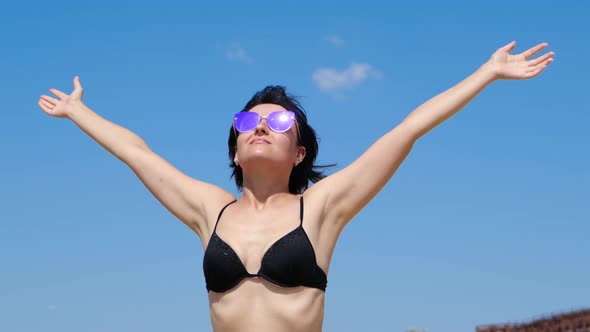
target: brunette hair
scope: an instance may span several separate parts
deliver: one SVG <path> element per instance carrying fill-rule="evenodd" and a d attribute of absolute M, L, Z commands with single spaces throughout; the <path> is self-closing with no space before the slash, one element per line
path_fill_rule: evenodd
<path fill-rule="evenodd" d="M 268 86 L 255 94 L 248 102 L 241 112 L 246 112 L 260 104 L 275 104 L 295 113 L 299 133 L 298 138 L 298 145 L 305 147 L 306 151 L 305 158 L 298 164 L 292 170 L 289 181 L 289 192 L 293 194 L 301 194 L 308 186 L 310 181 L 315 183 L 326 176 L 320 169 L 335 166 L 333 165 L 315 165 L 315 161 L 319 150 L 318 140 L 315 131 L 307 122 L 307 117 L 303 108 L 297 100 L 292 96 L 287 94 L 284 86 Z M 236 153 L 237 139 L 238 134 L 232 126 L 229 131 L 229 137 L 228 142 L 230 165 L 232 169 L 232 175 L 235 179 L 236 185 L 240 191 L 243 187 L 243 175 L 241 167 L 234 162 L 234 158 Z"/>

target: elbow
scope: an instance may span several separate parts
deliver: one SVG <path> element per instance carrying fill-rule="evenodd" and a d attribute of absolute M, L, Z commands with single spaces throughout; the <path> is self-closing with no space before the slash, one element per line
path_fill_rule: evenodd
<path fill-rule="evenodd" d="M 143 150 L 150 151 L 152 150 L 150 148 L 144 140 L 140 138 L 134 145 L 139 148 Z"/>
<path fill-rule="evenodd" d="M 143 138 L 136 134 L 133 134 L 133 136 L 129 143 L 132 146 L 135 148 L 139 148 L 139 149 L 147 151 L 151 151 L 150 147 L 148 145 Z"/>
<path fill-rule="evenodd" d="M 400 123 L 396 129 L 400 131 L 404 137 L 408 139 L 412 145 L 421 137 L 426 134 L 430 130 L 426 130 L 415 121 L 408 117 Z"/>
<path fill-rule="evenodd" d="M 127 164 L 131 162 L 139 156 L 143 155 L 147 152 L 151 152 L 151 150 L 145 141 L 138 136 L 137 135 L 134 139 L 127 141 L 127 143 L 119 146 L 111 151 L 117 158 Z"/>

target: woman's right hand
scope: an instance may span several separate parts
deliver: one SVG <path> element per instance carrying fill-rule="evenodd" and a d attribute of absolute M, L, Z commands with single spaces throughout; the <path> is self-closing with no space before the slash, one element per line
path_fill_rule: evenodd
<path fill-rule="evenodd" d="M 67 118 L 74 112 L 84 106 L 82 102 L 83 90 L 78 76 L 76 76 L 73 81 L 74 89 L 70 95 L 68 95 L 56 89 L 50 89 L 49 91 L 59 99 L 56 99 L 50 96 L 44 95 L 41 96 L 38 102 L 39 107 L 47 114 L 54 117 L 63 118 Z"/>

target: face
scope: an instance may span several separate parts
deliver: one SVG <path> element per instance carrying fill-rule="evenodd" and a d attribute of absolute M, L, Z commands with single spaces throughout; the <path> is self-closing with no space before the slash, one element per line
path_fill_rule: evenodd
<path fill-rule="evenodd" d="M 270 129 L 268 125 L 267 120 L 263 118 L 252 131 L 243 133 L 238 133 L 235 158 L 234 161 L 242 167 L 247 166 L 250 162 L 258 160 L 267 160 L 276 163 L 284 163 L 288 165 L 294 166 L 302 161 L 305 155 L 305 148 L 298 145 L 298 135 L 296 122 L 287 132 L 275 132 Z M 261 104 L 252 108 L 249 112 L 253 112 L 258 113 L 262 118 L 273 112 L 287 110 L 281 106 L 273 104 Z"/>

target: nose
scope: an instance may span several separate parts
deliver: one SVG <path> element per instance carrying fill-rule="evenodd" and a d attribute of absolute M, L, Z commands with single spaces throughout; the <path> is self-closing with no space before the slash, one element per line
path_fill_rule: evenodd
<path fill-rule="evenodd" d="M 259 135 L 261 134 L 265 134 L 265 135 L 269 133 L 268 123 L 267 122 L 266 117 L 261 117 L 261 118 L 258 124 L 255 129 L 255 134 Z"/>

